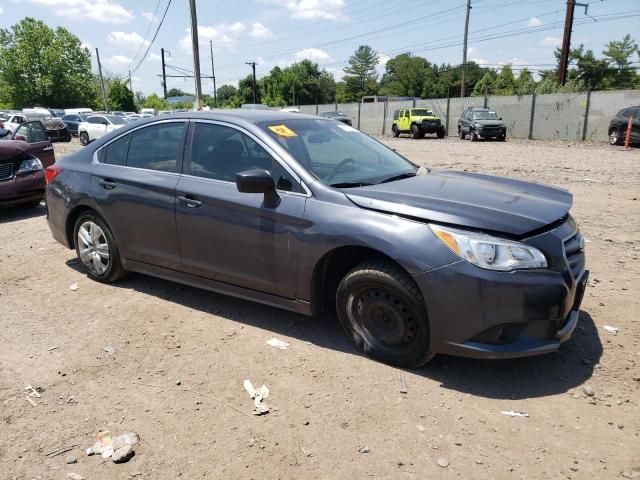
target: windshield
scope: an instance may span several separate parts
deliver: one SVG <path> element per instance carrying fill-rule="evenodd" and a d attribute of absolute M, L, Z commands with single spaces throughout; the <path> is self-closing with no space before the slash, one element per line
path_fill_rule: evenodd
<path fill-rule="evenodd" d="M 104 117 L 107 118 L 112 124 L 117 125 L 126 125 L 128 122 L 122 117 L 121 117 L 114 115 L 108 115 Z"/>
<path fill-rule="evenodd" d="M 492 111 L 482 111 L 480 112 L 474 112 L 473 115 L 473 119 L 476 120 L 498 120 L 498 117 L 496 113 Z"/>
<path fill-rule="evenodd" d="M 431 110 L 427 109 L 412 109 L 411 111 L 411 115 L 414 116 L 433 116 L 433 112 Z"/>
<path fill-rule="evenodd" d="M 294 120 L 262 122 L 258 124 L 261 128 L 288 150 L 291 155 L 312 174 L 326 185 L 345 188 L 379 183 L 390 180 L 397 176 L 414 176 L 419 168 L 403 157 L 370 137 L 349 126 L 338 122 L 319 119 L 296 119 Z"/>

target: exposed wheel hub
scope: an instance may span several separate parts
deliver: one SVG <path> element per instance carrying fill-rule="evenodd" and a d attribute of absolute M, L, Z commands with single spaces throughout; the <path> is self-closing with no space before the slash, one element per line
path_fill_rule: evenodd
<path fill-rule="evenodd" d="M 370 342 L 383 344 L 387 346 L 396 346 L 409 344 L 415 336 L 416 330 L 415 320 L 406 305 L 392 294 L 386 291 L 377 289 L 370 289 L 359 296 L 355 303 L 355 312 L 364 333 Z"/>

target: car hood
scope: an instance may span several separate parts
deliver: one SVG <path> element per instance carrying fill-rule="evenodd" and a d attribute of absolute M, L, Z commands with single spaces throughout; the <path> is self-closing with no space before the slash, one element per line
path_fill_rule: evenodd
<path fill-rule="evenodd" d="M 497 120 L 474 120 L 473 123 L 482 125 L 483 126 L 503 126 L 505 125 L 503 121 Z"/>
<path fill-rule="evenodd" d="M 18 157 L 23 153 L 29 151 L 29 145 L 25 142 L 17 140 L 2 140 L 0 143 L 0 162 L 3 163 L 11 161 Z"/>
<path fill-rule="evenodd" d="M 543 227 L 564 217 L 571 207 L 573 198 L 571 193 L 561 188 L 507 178 L 453 171 L 433 170 L 429 174 L 377 185 L 356 188 L 345 191 L 346 196 L 357 205 L 364 208 L 430 221 L 499 232 L 520 236 Z"/>
<path fill-rule="evenodd" d="M 417 121 L 424 121 L 439 120 L 439 117 L 435 115 L 430 115 L 432 116 L 412 116 L 411 119 Z"/>

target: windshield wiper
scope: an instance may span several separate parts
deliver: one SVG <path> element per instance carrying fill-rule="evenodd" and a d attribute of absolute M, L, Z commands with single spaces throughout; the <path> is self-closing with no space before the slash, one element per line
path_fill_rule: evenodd
<path fill-rule="evenodd" d="M 364 182 L 358 181 L 355 181 L 351 182 L 343 182 L 330 184 L 331 187 L 338 188 L 349 188 L 356 187 L 369 186 L 373 184 L 371 183 Z"/>
<path fill-rule="evenodd" d="M 379 184 L 386 183 L 390 182 L 407 178 L 415 177 L 417 175 L 416 172 L 404 172 L 406 173 L 399 174 L 385 179 L 379 182 Z"/>

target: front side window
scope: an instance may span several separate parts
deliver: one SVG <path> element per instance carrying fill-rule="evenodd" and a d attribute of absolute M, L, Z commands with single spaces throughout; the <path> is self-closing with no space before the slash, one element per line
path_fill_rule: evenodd
<path fill-rule="evenodd" d="M 118 139 L 111 143 L 103 150 L 102 157 L 102 162 L 111 165 L 126 165 L 127 157 L 131 135 L 126 135 Z"/>
<path fill-rule="evenodd" d="M 137 130 L 131 133 L 126 165 L 130 167 L 176 173 L 178 172 L 178 162 L 183 144 L 184 122 L 178 123 L 164 123 L 154 125 Z"/>
<path fill-rule="evenodd" d="M 236 174 L 243 171 L 258 168 L 269 171 L 273 177 L 278 190 L 304 193 L 298 181 L 276 160 L 260 145 L 250 137 L 236 129 L 222 125 L 206 123 L 196 123 L 194 129 L 190 162 L 185 173 L 199 177 L 225 181 L 235 182 Z"/>
<path fill-rule="evenodd" d="M 100 117 L 94 117 L 90 117 L 88 120 L 88 123 L 93 124 L 102 124 L 104 121 L 104 119 Z"/>
<path fill-rule="evenodd" d="M 111 124 L 116 125 L 125 125 L 128 123 L 123 119 L 125 118 L 115 115 L 111 115 L 106 117 L 105 117 Z"/>
<path fill-rule="evenodd" d="M 308 171 L 326 185 L 342 188 L 385 182 L 398 176 L 414 176 L 418 169 L 415 165 L 382 144 L 353 128 L 338 122 L 316 119 L 295 119 L 284 122 L 261 122 L 259 126 L 282 145 Z"/>
<path fill-rule="evenodd" d="M 44 142 L 49 140 L 48 135 L 42 125 L 39 121 L 23 123 L 15 130 L 15 135 L 19 135 L 25 137 L 25 141 L 28 143 L 33 143 Z"/>

